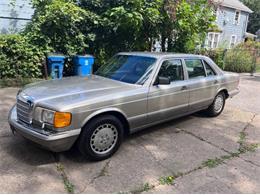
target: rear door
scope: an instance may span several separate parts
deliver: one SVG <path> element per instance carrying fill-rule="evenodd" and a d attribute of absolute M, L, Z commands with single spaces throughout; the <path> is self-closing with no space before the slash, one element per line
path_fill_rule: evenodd
<path fill-rule="evenodd" d="M 216 76 L 215 72 L 210 67 L 206 66 L 204 60 L 199 58 L 189 58 L 184 60 L 185 63 L 188 76 L 188 82 L 187 86 L 188 86 L 190 92 L 189 101 L 189 110 L 190 112 L 200 110 L 205 108 L 209 106 L 212 102 L 216 94 L 216 87 L 217 83 Z"/>
<path fill-rule="evenodd" d="M 148 97 L 148 119 L 149 123 L 154 123 L 172 118 L 187 112 L 188 110 L 189 93 L 188 89 L 186 85 L 187 80 L 185 79 L 183 65 L 183 60 L 179 59 L 169 59 L 163 61 L 160 68 L 159 72 L 157 76 L 165 77 L 170 78 L 171 83 L 168 85 L 152 85 L 149 92 Z"/>

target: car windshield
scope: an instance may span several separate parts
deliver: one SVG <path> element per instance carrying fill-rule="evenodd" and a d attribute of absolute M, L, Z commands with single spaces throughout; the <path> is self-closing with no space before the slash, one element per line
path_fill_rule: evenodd
<path fill-rule="evenodd" d="M 156 63 L 156 58 L 140 56 L 130 55 L 117 55 L 110 59 L 108 63 L 102 66 L 97 70 L 95 74 L 104 77 L 124 82 L 132 84 L 137 84 L 142 85 L 149 77 L 154 67 L 155 61 Z"/>

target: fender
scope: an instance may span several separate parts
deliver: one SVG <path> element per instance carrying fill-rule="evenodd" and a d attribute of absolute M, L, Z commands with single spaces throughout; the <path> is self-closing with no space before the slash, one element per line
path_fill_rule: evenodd
<path fill-rule="evenodd" d="M 216 95 L 221 91 L 226 91 L 227 92 L 226 96 L 227 94 L 229 97 L 229 93 L 227 89 L 228 88 L 222 87 L 220 88 L 219 88 L 216 94 Z M 227 96 L 226 100 L 228 98 Z"/>
<path fill-rule="evenodd" d="M 99 110 L 98 110 L 92 113 L 87 117 L 84 119 L 81 125 L 81 127 L 82 127 L 94 117 L 101 114 L 109 112 L 116 112 L 124 116 L 127 121 L 127 117 L 125 113 L 121 110 L 117 108 L 104 108 Z"/>

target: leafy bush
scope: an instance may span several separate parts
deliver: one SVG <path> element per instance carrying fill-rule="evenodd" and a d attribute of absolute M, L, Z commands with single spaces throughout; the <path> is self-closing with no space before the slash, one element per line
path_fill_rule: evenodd
<path fill-rule="evenodd" d="M 62 53 L 68 55 L 80 54 L 84 53 L 89 46 L 88 44 L 94 37 L 89 33 L 89 28 L 96 20 L 95 15 L 81 8 L 74 3 L 70 1 L 62 0 L 54 0 L 49 2 L 44 0 L 39 8 L 37 3 L 36 6 L 36 10 L 33 16 L 32 21 L 26 28 L 24 34 L 28 39 L 30 43 L 43 49 L 47 53 L 51 52 L 55 52 Z"/>
<path fill-rule="evenodd" d="M 251 72 L 254 66 L 254 57 L 250 51 L 251 50 L 243 49 L 242 49 L 238 47 L 233 49 L 232 49 L 226 53 L 225 60 L 225 65 L 224 69 L 228 71 L 239 72 L 237 73 L 246 72 Z"/>
<path fill-rule="evenodd" d="M 248 41 L 249 42 L 238 44 L 235 48 L 229 49 L 222 49 L 208 50 L 203 48 L 196 52 L 198 54 L 204 55 L 210 57 L 218 66 L 224 70 L 229 71 L 241 73 L 242 72 L 250 72 L 254 71 L 254 67 L 260 57 L 260 43 Z"/>
<path fill-rule="evenodd" d="M 224 62 L 225 50 L 221 49 L 212 50 L 202 49 L 196 52 L 198 53 L 198 54 L 207 56 L 211 58 L 220 68 L 224 69 Z"/>
<path fill-rule="evenodd" d="M 23 77 L 27 78 L 34 77 L 34 78 L 42 76 L 41 69 L 41 63 L 44 57 L 43 53 L 36 47 L 30 45 L 25 37 L 20 35 L 1 35 L 0 38 L 0 78 L 12 78 Z"/>

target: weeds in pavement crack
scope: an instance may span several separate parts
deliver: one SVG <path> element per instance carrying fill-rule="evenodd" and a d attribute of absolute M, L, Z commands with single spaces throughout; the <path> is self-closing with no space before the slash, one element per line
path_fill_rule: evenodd
<path fill-rule="evenodd" d="M 199 139 L 200 140 L 220 149 L 226 152 L 228 154 L 226 155 L 225 155 L 204 161 L 201 165 L 191 170 L 184 173 L 179 173 L 173 176 L 171 176 L 163 177 L 159 178 L 159 184 L 156 186 L 163 185 L 173 185 L 174 181 L 179 177 L 190 174 L 191 173 L 200 169 L 202 169 L 206 167 L 210 168 L 214 168 L 220 165 L 225 163 L 225 161 L 230 160 L 236 157 L 240 157 L 240 155 L 245 153 L 248 152 L 254 152 L 259 146 L 260 148 L 260 144 L 250 144 L 246 143 L 246 139 L 247 135 L 246 131 L 253 121 L 256 115 L 254 115 L 239 134 L 239 138 L 238 142 L 239 146 L 238 150 L 235 152 L 230 152 L 208 141 L 201 137 L 196 135 L 191 132 L 182 129 L 178 129 Z"/>
<path fill-rule="evenodd" d="M 227 153 L 227 155 L 225 155 L 204 161 L 197 167 L 193 169 L 186 172 L 182 173 L 175 174 L 171 176 L 165 176 L 161 177 L 158 179 L 159 183 L 152 185 L 146 182 L 143 186 L 132 191 L 129 192 L 132 193 L 139 193 L 146 192 L 158 186 L 163 185 L 173 185 L 175 180 L 180 177 L 187 175 L 195 171 L 202 169 L 206 167 L 210 168 L 214 168 L 220 165 L 225 163 L 225 161 L 231 160 L 231 159 L 236 157 L 240 157 L 240 155 L 245 153 L 248 152 L 254 152 L 259 146 L 260 148 L 260 144 L 250 144 L 246 143 L 246 141 L 247 133 L 245 132 L 249 126 L 250 126 L 254 119 L 256 115 L 254 115 L 239 134 L 239 138 L 238 142 L 239 146 L 238 150 L 235 152 L 230 152 L 221 147 L 210 142 L 201 137 L 196 135 L 193 133 L 183 129 L 178 129 L 178 130 L 193 136 L 200 140 L 209 144 L 217 148 L 218 148 Z M 128 193 L 126 192 L 119 192 L 122 193 Z"/>
<path fill-rule="evenodd" d="M 174 181 L 175 177 L 173 176 L 165 176 L 167 177 L 163 177 L 159 178 L 159 181 L 160 185 L 172 185 Z"/>
<path fill-rule="evenodd" d="M 65 172 L 64 166 L 60 163 L 57 163 L 56 167 L 58 172 L 59 172 L 62 178 L 64 185 L 65 189 L 67 192 L 72 194 L 73 192 L 74 194 L 74 186 L 69 180 Z"/>
<path fill-rule="evenodd" d="M 206 167 L 213 168 L 221 164 L 225 163 L 226 160 L 229 160 L 235 157 L 240 157 L 240 155 L 249 152 L 254 152 L 259 146 L 259 144 L 250 144 L 246 143 L 246 141 L 247 133 L 245 132 L 249 126 L 250 126 L 254 119 L 256 115 L 255 114 L 239 134 L 239 139 L 237 143 L 239 144 L 239 147 L 237 151 L 235 152 L 229 152 L 228 155 L 225 155 L 218 158 L 212 159 L 208 159 L 208 160 L 203 162 L 202 165 Z"/>
<path fill-rule="evenodd" d="M 219 165 L 224 163 L 224 159 L 222 158 L 217 158 L 213 159 L 209 159 L 206 161 L 202 162 L 202 165 L 205 167 L 213 168 L 218 166 Z"/>
<path fill-rule="evenodd" d="M 141 187 L 140 187 L 129 192 L 132 194 L 139 194 L 143 192 L 147 192 L 152 189 L 156 187 L 155 186 L 148 183 L 143 184 Z"/>
<path fill-rule="evenodd" d="M 100 177 L 102 177 L 108 175 L 108 171 L 110 160 L 108 160 L 102 168 L 101 170 L 98 174 L 98 175 L 93 178 L 90 183 L 92 183 L 97 179 Z"/>

